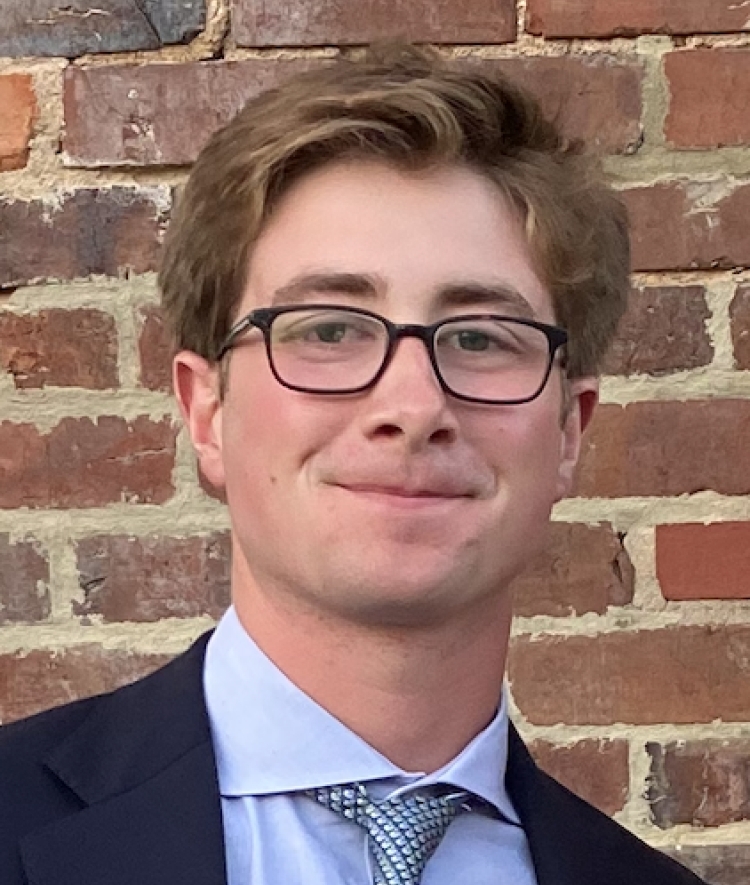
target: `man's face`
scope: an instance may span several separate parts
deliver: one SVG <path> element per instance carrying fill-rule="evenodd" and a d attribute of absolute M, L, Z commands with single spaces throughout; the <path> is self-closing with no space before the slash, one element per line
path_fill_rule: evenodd
<path fill-rule="evenodd" d="M 564 386 L 556 366 L 543 393 L 533 402 L 512 406 L 482 405 L 457 400 L 441 390 L 423 343 L 413 337 L 401 340 L 385 373 L 374 388 L 356 395 L 320 396 L 284 389 L 272 376 L 259 330 L 251 330 L 232 351 L 225 395 L 202 432 L 193 434 L 206 476 L 226 490 L 234 534 L 234 595 L 281 593 L 287 603 L 363 623 L 398 624 L 437 623 L 463 610 L 492 606 L 543 542 L 552 505 L 568 491 L 581 431 L 595 402 L 595 381 L 588 379 L 572 384 L 569 411 L 564 411 Z M 238 318 L 257 307 L 288 303 L 327 303 L 368 308 L 397 323 L 432 323 L 447 317 L 475 312 L 523 316 L 554 324 L 551 300 L 535 272 L 519 219 L 485 178 L 459 167 L 408 175 L 375 163 L 353 162 L 331 165 L 298 181 L 280 202 L 255 246 Z M 351 286 L 352 274 L 364 284 Z"/>

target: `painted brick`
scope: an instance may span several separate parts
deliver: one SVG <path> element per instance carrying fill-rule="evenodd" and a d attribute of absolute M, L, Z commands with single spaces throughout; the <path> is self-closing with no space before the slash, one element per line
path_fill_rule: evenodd
<path fill-rule="evenodd" d="M 663 848 L 662 850 L 693 871 L 703 880 L 711 885 L 746 885 L 750 880 L 750 844 L 689 845 L 684 843 L 674 848 Z"/>
<path fill-rule="evenodd" d="M 750 522 L 718 522 L 710 524 L 688 524 L 660 525 L 656 527 L 656 561 L 657 575 L 664 598 L 671 600 L 714 599 L 750 599 Z"/>
<path fill-rule="evenodd" d="M 624 605 L 632 601 L 634 588 L 634 575 L 632 565 L 620 539 L 610 525 L 590 525 L 553 522 L 550 527 L 550 539 L 544 554 L 536 565 L 514 582 L 514 613 L 524 616 L 540 615 L 563 616 L 578 615 L 588 612 L 604 613 L 610 605 Z"/>
<path fill-rule="evenodd" d="M 740 185 L 725 196 L 713 199 L 711 193 L 714 183 L 671 181 L 644 187 L 630 188 L 622 192 L 631 219 L 632 237 L 632 265 L 634 270 L 644 271 L 722 268 L 750 266 L 750 231 L 746 223 L 750 208 L 750 185 Z"/>
<path fill-rule="evenodd" d="M 534 725 L 550 726 L 559 723 L 578 725 L 704 723 L 719 719 L 729 722 L 742 722 L 750 719 L 750 628 L 745 626 L 712 627 L 700 626 L 651 630 L 611 632 L 592 636 L 557 636 L 540 634 L 516 637 L 512 642 L 508 671 L 514 698 L 523 716 Z"/>
<path fill-rule="evenodd" d="M 105 535 L 87 538 L 75 544 L 80 586 L 86 600 L 81 604 L 74 604 L 75 614 L 79 616 L 99 615 L 106 621 L 128 621 L 151 622 L 168 617 L 186 618 L 208 615 L 218 620 L 230 603 L 230 546 L 228 533 L 216 533 L 208 536 L 183 538 L 111 536 Z"/>
<path fill-rule="evenodd" d="M 105 692 L 134 681 L 168 662 L 168 656 L 157 654 L 143 655 L 120 650 L 105 650 L 93 643 L 60 651 L 37 650 L 0 655 L 0 722 L 6 723 L 73 700 Z"/>
<path fill-rule="evenodd" d="M 6 532 L 0 535 L 0 606 L 0 625 L 11 623 L 37 622 L 45 619 L 50 614 L 49 579 L 49 567 L 47 559 L 34 543 L 27 541 L 12 541 Z"/>
<path fill-rule="evenodd" d="M 338 0 L 319 0 L 315 3 L 299 0 L 234 0 L 232 20 L 232 35 L 240 46 L 300 46 L 366 43 L 394 37 L 394 24 L 399 35 L 413 42 L 446 43 L 500 43 L 514 41 L 516 34 L 516 8 L 514 0 L 465 0 L 461 4 L 448 0 L 369 0 L 365 3 L 342 3 Z"/>
<path fill-rule="evenodd" d="M 139 330 L 138 348 L 139 354 L 141 384 L 148 389 L 168 392 L 172 391 L 171 370 L 171 359 L 174 348 L 169 334 L 165 326 L 162 313 L 158 307 L 149 306 L 140 309 L 138 316 Z"/>
<path fill-rule="evenodd" d="M 83 189 L 70 193 L 57 193 L 50 201 L 39 199 L 27 201 L 8 198 L 0 200 L 0 286 L 9 287 L 45 280 L 66 280 L 94 275 L 122 276 L 156 270 L 165 218 L 163 190 L 141 190 L 125 187 L 114 187 L 101 190 Z"/>
<path fill-rule="evenodd" d="M 750 489 L 750 400 L 717 399 L 692 401 L 638 402 L 623 406 L 607 404 L 600 407 L 585 438 L 577 486 L 577 493 L 584 497 L 671 496 L 710 490 L 729 495 L 748 495 Z"/>
<path fill-rule="evenodd" d="M 123 65 L 91 68 L 68 67 L 64 75 L 64 106 L 65 132 L 63 144 L 68 165 L 92 167 L 126 165 L 184 165 L 192 162 L 211 134 L 231 119 L 249 99 L 295 73 L 321 63 L 302 59 L 280 60 L 253 59 L 245 61 L 226 61 L 173 64 Z M 114 117 L 121 125 L 111 125 Z"/>
<path fill-rule="evenodd" d="M 609 0 L 528 0 L 526 28 L 530 33 L 547 37 L 599 37 L 632 36 L 651 33 L 684 34 L 734 32 L 748 29 L 748 16 L 745 8 L 734 0 L 681 0 L 677 3 L 670 0 L 631 0 L 626 4 L 613 3 Z"/>
<path fill-rule="evenodd" d="M 37 104 L 30 74 L 7 74 L 0 77 L 0 106 L 3 112 L 0 121 L 0 172 L 20 169 L 26 165 L 33 128 L 37 113 Z"/>
<path fill-rule="evenodd" d="M 737 291 L 730 305 L 730 313 L 731 333 L 736 367 L 742 369 L 750 369 L 750 286 L 740 286 Z"/>
<path fill-rule="evenodd" d="M 640 64 L 603 53 L 594 55 L 554 57 L 525 57 L 481 62 L 481 67 L 498 68 L 537 96 L 545 113 L 560 123 L 564 132 L 570 136 L 584 139 L 589 146 L 601 152 L 618 153 L 635 153 L 642 139 L 641 113 L 642 107 L 641 90 L 643 70 Z"/>
<path fill-rule="evenodd" d="M 664 69 L 669 91 L 669 109 L 665 123 L 665 137 L 674 148 L 711 148 L 750 144 L 750 120 L 747 111 L 747 95 L 750 88 L 750 51 L 738 49 L 719 49 L 714 48 L 668 53 L 664 59 Z"/>
<path fill-rule="evenodd" d="M 49 433 L 42 433 L 31 424 L 15 424 L 9 421 L 0 422 L 0 450 L 4 454 L 0 463 L 0 508 L 69 508 L 94 507 L 124 501 L 135 503 L 163 503 L 171 497 L 174 491 L 171 477 L 175 455 L 176 428 L 168 418 L 156 422 L 142 415 L 131 422 L 119 417 L 105 416 L 93 421 L 88 418 L 64 418 Z"/>
<path fill-rule="evenodd" d="M 557 745 L 546 741 L 536 740 L 530 744 L 530 750 L 539 766 L 582 798 L 610 816 L 621 810 L 627 800 L 629 789 L 629 755 L 628 742 L 621 740 L 585 739 L 570 745 Z"/>
<path fill-rule="evenodd" d="M 705 324 L 710 315 L 706 299 L 705 287 L 700 286 L 657 286 L 634 289 L 630 295 L 628 311 L 621 321 L 616 338 L 603 365 L 603 373 L 620 375 L 641 374 L 661 375 L 707 365 L 711 362 L 714 352 Z"/>
<path fill-rule="evenodd" d="M 10 373 L 17 388 L 56 386 L 95 389 L 113 388 L 118 386 L 118 357 L 117 334 L 113 317 L 100 311 L 89 309 L 50 309 L 34 314 L 17 314 L 0 310 L 0 366 Z"/>
<path fill-rule="evenodd" d="M 0 24 L 0 56 L 57 56 L 73 58 L 88 53 L 116 52 L 159 48 L 162 44 L 185 42 L 198 33 L 205 23 L 205 0 L 98 0 L 94 3 L 83 0 L 17 0 L 4 4 Z"/>
<path fill-rule="evenodd" d="M 666 744 L 650 743 L 646 746 L 651 759 L 648 797 L 653 821 L 663 830 L 682 824 L 700 827 L 715 827 L 731 823 L 750 820 L 750 740 L 733 739 L 729 740 L 698 740 L 671 742 Z"/>

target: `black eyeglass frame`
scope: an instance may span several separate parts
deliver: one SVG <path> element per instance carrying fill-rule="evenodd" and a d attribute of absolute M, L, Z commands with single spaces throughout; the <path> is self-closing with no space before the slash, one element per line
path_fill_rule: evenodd
<path fill-rule="evenodd" d="M 396 344 L 403 338 L 414 337 L 422 341 L 428 353 L 433 370 L 442 390 L 451 396 L 463 401 L 491 405 L 520 405 L 534 400 L 542 393 L 549 379 L 557 351 L 568 342 L 568 332 L 560 327 L 525 318 L 487 313 L 475 313 L 448 317 L 430 325 L 412 324 L 396 324 L 378 314 L 363 308 L 334 304 L 312 303 L 301 305 L 290 305 L 257 308 L 243 317 L 231 328 L 218 351 L 216 358 L 217 363 L 234 347 L 240 335 L 252 327 L 258 328 L 263 334 L 268 362 L 276 381 L 286 388 L 298 392 L 319 395 L 341 396 L 363 392 L 375 386 L 387 369 L 395 351 Z M 352 388 L 320 389 L 291 384 L 280 376 L 274 362 L 271 335 L 272 325 L 276 318 L 287 313 L 309 310 L 341 310 L 360 315 L 379 321 L 386 329 L 388 340 L 383 360 L 379 369 L 367 383 Z M 548 345 L 548 358 L 546 371 L 536 391 L 530 396 L 513 399 L 489 399 L 470 396 L 454 391 L 443 377 L 435 351 L 436 332 L 443 326 L 455 321 L 492 320 L 527 326 L 538 330 L 546 336 Z"/>

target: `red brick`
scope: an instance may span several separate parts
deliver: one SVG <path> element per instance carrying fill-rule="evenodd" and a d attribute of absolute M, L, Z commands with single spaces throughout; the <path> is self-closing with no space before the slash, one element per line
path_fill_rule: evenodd
<path fill-rule="evenodd" d="M 106 621 L 155 621 L 169 617 L 196 617 L 207 614 L 218 620 L 230 603 L 230 546 L 227 532 L 207 536 L 184 538 L 158 537 L 98 536 L 84 539 L 76 545 L 79 580 L 85 599 L 83 604 L 75 606 L 75 614 L 80 616 L 99 615 Z"/>
<path fill-rule="evenodd" d="M 558 745 L 539 740 L 530 743 L 530 750 L 539 766 L 582 798 L 610 816 L 623 809 L 629 793 L 629 750 L 627 741 L 614 740 L 585 739 L 570 745 Z"/>
<path fill-rule="evenodd" d="M 92 389 L 104 389 L 118 386 L 117 335 L 113 316 L 91 309 L 49 309 L 32 315 L 0 312 L 0 366 L 12 375 L 16 388 L 38 388 L 48 386 L 77 387 Z"/>
<path fill-rule="evenodd" d="M 732 626 L 717 628 L 704 626 L 604 633 L 592 636 L 564 636 L 540 635 L 516 637 L 512 643 L 508 670 L 514 698 L 524 716 L 534 725 L 605 725 L 620 723 L 653 725 L 663 723 L 685 724 L 718 720 L 743 722 L 750 718 L 750 626 Z"/>
<path fill-rule="evenodd" d="M 714 353 L 705 324 L 710 315 L 706 299 L 705 287 L 699 286 L 665 286 L 635 289 L 631 291 L 628 311 L 621 321 L 616 338 L 604 362 L 603 370 L 605 374 L 627 375 L 642 373 L 660 375 L 707 365 L 711 362 Z"/>
<path fill-rule="evenodd" d="M 161 240 L 165 219 L 161 204 L 165 193 L 154 189 L 142 190 L 126 187 L 114 187 L 100 190 L 86 189 L 57 194 L 49 201 L 38 199 L 28 201 L 6 198 L 0 201 L 0 286 L 9 287 L 44 280 L 79 278 L 97 274 L 116 276 L 152 271 L 157 268 Z"/>
<path fill-rule="evenodd" d="M 638 402 L 623 406 L 607 404 L 600 407 L 585 438 L 577 486 L 578 494 L 584 497 L 659 496 L 688 494 L 708 490 L 729 495 L 750 495 L 750 400 L 717 399 L 715 400 Z"/>
<path fill-rule="evenodd" d="M 184 165 L 192 162 L 211 134 L 231 119 L 248 99 L 294 74 L 321 63 L 302 59 L 280 60 L 253 59 L 245 61 L 198 62 L 177 64 L 122 65 L 91 68 L 67 67 L 64 77 L 65 148 L 68 163 L 75 166 L 152 165 Z M 111 124 L 114 117 L 120 125 Z"/>
<path fill-rule="evenodd" d="M 750 522 L 718 522 L 710 524 L 688 524 L 660 525 L 656 527 L 656 561 L 657 575 L 664 598 L 671 600 L 714 599 L 750 599 Z"/>
<path fill-rule="evenodd" d="M 397 34 L 413 42 L 494 44 L 513 41 L 517 35 L 515 0 L 465 0 L 461 4 L 448 0 L 370 0 L 366 3 L 342 3 L 338 0 L 319 0 L 315 4 L 305 0 L 235 0 L 232 19 L 232 34 L 239 45 L 260 47 L 359 44 L 394 37 L 394 24 Z"/>
<path fill-rule="evenodd" d="M 514 582 L 514 611 L 517 615 L 528 616 L 536 615 L 567 616 L 589 612 L 604 613 L 610 605 L 624 605 L 632 601 L 634 576 L 632 565 L 620 539 L 610 525 L 589 525 L 554 522 L 551 526 L 551 537 L 544 554 L 531 570 L 525 573 Z"/>
<path fill-rule="evenodd" d="M 696 845 L 683 843 L 673 848 L 663 848 L 662 850 L 693 871 L 704 881 L 713 885 L 746 885 L 750 880 L 750 844 L 740 844 Z"/>
<path fill-rule="evenodd" d="M 644 187 L 631 188 L 621 193 L 630 214 L 632 233 L 632 269 L 643 271 L 721 268 L 750 266 L 750 231 L 746 223 L 750 207 L 750 185 L 738 186 L 725 197 L 711 200 L 705 184 L 671 181 Z"/>
<path fill-rule="evenodd" d="M 140 382 L 147 389 L 168 392 L 172 390 L 171 371 L 171 359 L 174 348 L 164 323 L 162 312 L 156 307 L 143 307 L 139 312 L 138 320 L 140 328 L 138 345 L 140 366 Z"/>
<path fill-rule="evenodd" d="M 29 146 L 37 113 L 37 103 L 30 76 L 25 74 L 9 74 L 0 76 L 0 106 L 3 110 L 0 126 L 0 172 L 23 168 L 26 164 L 29 151 Z"/>
<path fill-rule="evenodd" d="M 747 30 L 749 17 L 743 5 L 735 0 L 680 0 L 630 0 L 626 4 L 614 3 L 609 0 L 528 0 L 527 29 L 530 33 L 547 37 L 597 37 L 632 36 L 651 33 L 686 34 L 732 32 Z"/>
<path fill-rule="evenodd" d="M 679 148 L 713 148 L 750 143 L 750 120 L 747 111 L 747 95 L 750 88 L 750 51 L 738 49 L 712 49 L 671 52 L 664 57 L 664 70 L 670 95 L 668 112 L 665 123 L 665 137 L 672 146 Z"/>
<path fill-rule="evenodd" d="M 0 722 L 6 723 L 67 702 L 108 691 L 137 679 L 168 662 L 169 656 L 161 654 L 138 654 L 120 650 L 105 650 L 93 643 L 61 651 L 37 650 L 0 655 Z"/>
<path fill-rule="evenodd" d="M 95 507 L 123 501 L 134 503 L 164 503 L 174 492 L 171 476 L 175 457 L 176 428 L 168 417 L 156 422 L 142 415 L 131 422 L 119 417 L 105 416 L 92 421 L 88 418 L 64 418 L 49 433 L 42 433 L 31 424 L 16 424 L 6 421 L 0 423 L 0 508 L 37 507 L 68 508 Z"/>
<path fill-rule="evenodd" d="M 651 743 L 646 746 L 652 760 L 648 796 L 653 821 L 664 830 L 680 824 L 703 827 L 713 827 L 750 820 L 750 740 L 733 739 L 729 740 L 701 740 L 672 742 L 665 745 Z"/>
<path fill-rule="evenodd" d="M 36 622 L 46 619 L 50 612 L 49 581 L 49 568 L 47 560 L 34 543 L 27 541 L 19 541 L 12 543 L 9 534 L 0 534 L 0 605 L 0 625 L 11 623 Z"/>
<path fill-rule="evenodd" d="M 742 369 L 750 369 L 750 286 L 740 286 L 737 291 L 730 305 L 730 312 L 731 332 L 736 367 Z"/>
<path fill-rule="evenodd" d="M 484 68 L 498 68 L 537 96 L 545 113 L 560 122 L 564 132 L 570 136 L 584 139 L 588 145 L 602 152 L 634 153 L 642 140 L 641 112 L 641 88 L 643 73 L 642 65 L 602 53 L 597 55 L 552 57 L 528 57 L 478 62 Z"/>

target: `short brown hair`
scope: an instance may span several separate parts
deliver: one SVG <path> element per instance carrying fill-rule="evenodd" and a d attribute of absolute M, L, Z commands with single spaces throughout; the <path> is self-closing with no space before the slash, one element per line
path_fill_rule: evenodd
<path fill-rule="evenodd" d="M 178 347 L 192 350 L 214 362 L 242 295 L 252 246 L 278 200 L 297 178 L 327 163 L 346 158 L 378 159 L 406 171 L 453 164 L 466 166 L 491 179 L 521 209 L 538 272 L 551 293 L 557 321 L 568 330 L 567 369 L 570 377 L 596 373 L 624 310 L 629 288 L 629 249 L 625 207 L 603 180 L 598 166 L 578 141 L 566 139 L 554 123 L 543 116 L 535 99 L 503 76 L 445 62 L 434 52 L 402 44 L 370 49 L 361 60 L 343 60 L 305 72 L 251 100 L 233 120 L 210 139 L 195 164 L 169 229 L 160 280 L 166 315 Z"/>

